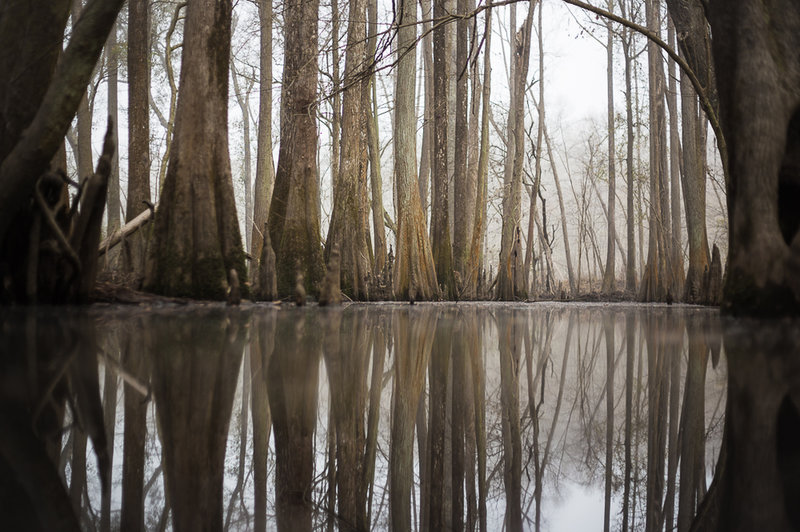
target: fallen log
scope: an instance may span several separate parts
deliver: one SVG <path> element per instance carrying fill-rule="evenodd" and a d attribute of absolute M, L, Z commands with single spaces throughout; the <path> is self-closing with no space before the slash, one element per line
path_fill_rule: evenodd
<path fill-rule="evenodd" d="M 98 251 L 98 256 L 103 256 L 109 250 L 116 246 L 124 239 L 135 233 L 138 229 L 149 221 L 152 217 L 154 209 L 148 208 L 132 220 L 116 231 L 112 235 L 101 242 Z"/>

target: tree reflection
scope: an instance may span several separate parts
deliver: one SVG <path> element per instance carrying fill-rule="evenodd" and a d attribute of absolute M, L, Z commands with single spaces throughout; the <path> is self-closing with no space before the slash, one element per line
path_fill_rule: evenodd
<path fill-rule="evenodd" d="M 741 323 L 727 331 L 723 350 L 719 317 L 708 311 L 659 307 L 436 305 L 354 305 L 333 309 L 256 306 L 233 310 L 212 306 L 187 313 L 178 309 L 95 312 L 62 319 L 19 313 L 2 321 L 2 335 L 3 367 L 0 494 L 15 529 L 52 529 L 66 522 L 74 529 L 129 530 L 200 529 L 359 530 L 391 528 L 397 530 L 542 530 L 591 526 L 615 530 L 687 530 L 704 524 L 716 530 L 732 526 L 725 513 L 746 494 L 775 516 L 774 529 L 791 526 L 797 517 L 784 501 L 797 491 L 798 364 L 775 353 L 792 351 L 800 341 L 776 329 L 772 343 Z M 720 405 L 725 403 L 723 351 L 731 358 L 729 418 L 723 438 Z M 101 467 L 92 459 L 102 439 L 115 440 L 123 456 L 101 451 Z M 740 478 L 754 478 L 771 499 L 741 484 Z M 97 472 L 114 464 L 112 482 L 105 487 Z M 706 482 L 720 448 L 714 482 L 706 497 Z M 596 502 L 593 511 L 575 504 L 586 496 Z M 87 450 L 80 450 L 81 434 L 90 434 Z M 69 492 L 80 495 L 79 507 L 71 505 Z M 116 401 L 120 381 L 125 398 Z"/>
<path fill-rule="evenodd" d="M 268 368 L 267 388 L 274 427 L 276 471 L 275 478 L 277 526 L 279 530 L 295 531 L 312 530 L 312 508 L 311 493 L 314 465 L 314 434 L 318 402 L 318 378 L 321 344 L 318 316 L 311 312 L 289 315 L 281 314 L 278 318 L 275 341 L 279 348 L 274 350 Z"/>
<path fill-rule="evenodd" d="M 221 529 L 223 522 L 223 504 L 222 497 L 225 451 L 237 377 L 240 369 L 245 338 L 245 320 L 238 314 L 229 314 L 226 319 L 188 321 L 172 315 L 159 316 L 146 325 L 152 336 L 150 355 L 152 367 L 152 383 L 165 463 L 165 480 L 171 503 L 173 527 L 177 530 Z"/>

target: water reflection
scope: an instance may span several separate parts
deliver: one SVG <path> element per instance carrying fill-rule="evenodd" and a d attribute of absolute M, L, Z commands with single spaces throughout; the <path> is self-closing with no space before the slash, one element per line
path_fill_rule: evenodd
<path fill-rule="evenodd" d="M 759 512 L 768 514 L 775 530 L 798 523 L 797 509 L 784 498 L 798 492 L 798 401 L 800 362 L 774 353 L 795 353 L 800 342 L 787 323 L 766 335 L 763 324 L 724 322 L 712 311 L 662 306 L 450 305 L 355 305 L 340 309 L 270 307 L 139 310 L 114 307 L 84 311 L 4 311 L 0 327 L 2 352 L 0 498 L 13 529 L 81 528 L 85 530 L 268 530 L 445 530 L 574 530 L 579 529 L 688 530 L 698 511 L 709 528 L 731 529 L 732 522 L 717 517 L 757 490 Z M 729 416 L 723 445 L 727 370 L 722 352 L 731 360 Z M 747 529 L 761 520 L 753 511 Z"/>

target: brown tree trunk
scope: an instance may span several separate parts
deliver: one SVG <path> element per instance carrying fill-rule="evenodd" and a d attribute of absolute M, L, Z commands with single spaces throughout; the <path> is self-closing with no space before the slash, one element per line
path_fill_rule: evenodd
<path fill-rule="evenodd" d="M 366 127 L 367 111 L 363 95 L 367 84 L 362 73 L 366 60 L 366 0 L 352 0 L 349 4 L 349 17 L 345 63 L 341 141 L 341 157 L 337 176 L 334 182 L 333 207 L 324 254 L 329 261 L 332 250 L 338 247 L 340 254 L 341 290 L 352 299 L 369 299 L 367 281 L 371 274 L 368 219 L 367 166 L 367 148 Z"/>
<path fill-rule="evenodd" d="M 455 125 L 455 147 L 453 172 L 454 186 L 454 224 L 453 247 L 453 266 L 462 281 L 466 279 L 472 231 L 474 227 L 476 192 L 476 175 L 469 171 L 468 158 L 470 149 L 469 142 L 478 129 L 477 112 L 473 114 L 473 130 L 468 130 L 468 71 L 474 77 L 476 73 L 474 68 L 470 71 L 468 61 L 468 30 L 469 22 L 465 19 L 459 19 L 456 29 L 456 59 L 454 73 L 456 80 Z M 457 14 L 467 14 L 467 0 L 457 0 Z M 473 92 L 473 103 L 479 99 L 477 93 Z M 456 286 L 457 291 L 462 291 L 463 286 Z M 473 109 L 477 110 L 477 106 L 473 104 Z M 473 64 L 478 65 L 476 60 Z"/>
<path fill-rule="evenodd" d="M 650 156 L 649 233 L 647 262 L 643 274 L 640 291 L 640 301 L 662 301 L 666 299 L 670 287 L 668 283 L 667 242 L 665 235 L 665 223 L 668 223 L 667 214 L 662 208 L 663 187 L 666 182 L 667 166 L 665 143 L 666 139 L 666 119 L 664 107 L 664 98 L 665 82 L 661 55 L 658 47 L 652 41 L 648 41 L 649 94 Z M 660 31 L 659 24 L 660 0 L 646 0 L 647 28 L 658 35 Z"/>
<path fill-rule="evenodd" d="M 680 131 L 678 127 L 677 78 L 675 74 L 675 61 L 670 56 L 667 73 L 668 85 L 666 100 L 669 114 L 669 176 L 671 227 L 671 239 L 668 245 L 669 250 L 670 276 L 671 293 L 677 299 L 682 296 L 684 289 L 684 262 L 682 250 L 681 203 L 680 195 L 681 179 L 681 150 Z M 668 17 L 668 35 L 667 43 L 674 48 L 675 30 L 672 19 Z"/>
<path fill-rule="evenodd" d="M 450 233 L 448 146 L 448 121 L 449 113 L 448 90 L 451 74 L 451 53 L 450 42 L 447 36 L 447 25 L 437 24 L 433 29 L 433 76 L 434 80 L 433 91 L 433 135 L 431 225 L 431 246 L 438 286 L 443 290 L 443 296 L 447 299 L 454 299 L 453 254 Z M 444 18 L 449 13 L 445 6 L 446 0 L 433 0 L 433 13 L 434 19 Z"/>
<path fill-rule="evenodd" d="M 412 0 L 403 0 L 399 6 L 397 38 L 397 52 L 398 58 L 395 93 L 394 149 L 397 216 L 397 251 L 394 278 L 394 290 L 396 298 L 429 300 L 437 297 L 438 293 L 435 269 L 419 194 L 419 189 L 416 176 L 416 130 L 415 93 L 416 59 L 414 53 L 407 53 L 416 43 L 417 4 Z"/>
<path fill-rule="evenodd" d="M 273 14 L 272 0 L 259 0 L 260 48 L 260 65 L 259 76 L 260 96 L 259 101 L 256 173 L 253 194 L 253 225 L 250 251 L 252 257 L 260 257 L 264 239 L 263 233 L 267 222 L 275 177 L 272 153 L 272 23 Z M 258 267 L 251 267 L 251 282 L 254 282 Z"/>
<path fill-rule="evenodd" d="M 293 0 L 285 6 L 285 63 L 283 71 L 283 87 L 293 88 L 282 93 L 281 130 L 279 157 L 272 200 L 269 212 L 269 229 L 277 260 L 277 284 L 279 296 L 293 294 L 298 269 L 302 272 L 307 293 L 316 294 L 323 275 L 322 248 L 320 240 L 320 224 L 319 189 L 317 175 L 317 126 L 314 109 L 317 103 L 318 55 L 317 25 L 319 12 L 319 0 Z"/>
<path fill-rule="evenodd" d="M 143 211 L 147 209 L 145 202 L 150 202 L 150 161 L 149 144 L 150 138 L 149 115 L 150 67 L 150 3 L 146 0 L 130 0 L 128 4 L 128 76 L 129 80 L 128 95 L 128 136 L 129 140 L 128 157 L 128 186 L 126 208 L 126 222 L 130 222 Z M 125 241 L 123 245 L 123 257 L 125 270 L 141 278 L 145 272 L 146 233 L 140 232 Z"/>
<path fill-rule="evenodd" d="M 491 86 L 491 24 L 492 10 L 486 10 L 484 25 L 484 48 L 482 102 L 480 124 L 480 145 L 476 171 L 476 199 L 475 224 L 472 234 L 470 249 L 469 276 L 466 285 L 475 291 L 475 297 L 482 297 L 479 281 L 482 277 L 483 263 L 483 246 L 487 220 L 488 172 L 489 140 L 489 117 Z M 473 93 L 473 102 L 476 98 L 475 91 Z M 473 124 L 472 129 L 477 128 L 477 124 Z"/>
<path fill-rule="evenodd" d="M 374 246 L 374 275 L 382 275 L 387 264 L 387 244 L 384 220 L 383 189 L 381 169 L 381 160 L 378 125 L 378 120 L 376 78 L 373 70 L 368 80 L 365 101 L 367 115 L 366 120 L 372 206 Z M 367 17 L 368 21 L 367 38 L 367 54 L 366 61 L 370 64 L 376 60 L 376 45 L 378 36 L 377 13 L 377 0 L 367 0 Z M 392 279 L 383 279 L 390 283 Z"/>
<path fill-rule="evenodd" d="M 76 181 L 80 182 L 90 176 L 93 170 L 92 145 L 92 132 L 93 106 L 90 106 L 88 89 L 86 89 L 80 101 L 77 113 L 76 142 L 78 151 L 74 153 L 77 169 Z M 73 28 L 81 15 L 82 7 L 82 0 L 72 0 L 71 17 Z"/>
<path fill-rule="evenodd" d="M 229 271 L 235 270 L 240 280 L 247 278 L 235 204 L 228 148 L 227 121 L 228 97 L 228 64 L 230 57 L 231 3 L 200 0 L 187 6 L 181 76 L 172 152 L 156 219 L 145 281 L 146 289 L 166 295 L 213 299 L 226 299 Z M 242 295 L 247 296 L 247 285 L 241 283 Z"/>
<path fill-rule="evenodd" d="M 243 178 L 245 202 L 244 208 L 245 230 L 244 242 L 246 253 L 252 253 L 252 226 L 247 222 L 252 219 L 254 211 L 252 193 L 252 167 L 250 125 L 250 109 L 249 104 L 250 94 L 254 83 L 253 79 L 246 79 L 244 88 L 239 84 L 239 74 L 236 67 L 233 55 L 230 61 L 231 78 L 233 82 L 235 97 L 242 114 Z"/>
<path fill-rule="evenodd" d="M 117 41 L 117 25 L 115 24 L 110 33 L 106 46 L 106 59 L 108 67 L 108 81 L 107 85 L 108 99 L 108 115 L 112 120 L 114 131 L 114 137 L 117 138 L 118 124 L 118 85 L 119 47 Z M 111 171 L 108 184 L 107 215 L 107 224 L 106 235 L 110 235 L 120 228 L 120 212 L 121 214 L 119 171 L 119 158 L 118 153 L 116 149 L 112 158 Z M 107 259 L 112 269 L 117 268 L 116 259 L 119 255 L 117 251 Z"/>
<path fill-rule="evenodd" d="M 503 195 L 503 207 L 500 261 L 498 268 L 497 294 L 501 300 L 512 300 L 516 298 L 526 298 L 523 281 L 523 260 L 520 239 L 522 171 L 522 164 L 525 156 L 524 125 L 524 99 L 527 87 L 527 76 L 529 63 L 533 14 L 536 4 L 532 2 L 528 4 L 528 12 L 522 27 L 516 31 L 512 45 L 512 79 L 511 103 L 509 111 L 506 162 Z"/>
<path fill-rule="evenodd" d="M 636 256 L 634 195 L 635 191 L 634 174 L 634 144 L 635 140 L 634 133 L 632 73 L 633 53 L 631 49 L 633 38 L 633 32 L 626 27 L 623 31 L 622 46 L 625 60 L 625 79 L 626 123 L 627 127 L 626 144 L 626 232 L 627 239 L 626 244 L 628 261 L 626 267 L 626 279 L 625 288 L 630 293 L 636 290 Z M 620 4 L 623 18 L 627 17 L 626 9 L 628 0 L 623 0 Z"/>
<path fill-rule="evenodd" d="M 689 263 L 684 287 L 683 300 L 688 303 L 701 303 L 705 301 L 706 295 L 703 290 L 705 273 L 708 269 L 710 261 L 706 227 L 706 178 L 701 152 L 705 146 L 699 142 L 701 135 L 696 94 L 683 73 L 681 79 L 681 93 L 683 144 L 683 187 L 689 250 Z"/>

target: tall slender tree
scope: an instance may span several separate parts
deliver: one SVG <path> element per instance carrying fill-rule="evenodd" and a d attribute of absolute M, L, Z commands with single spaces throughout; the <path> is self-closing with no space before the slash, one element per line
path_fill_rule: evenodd
<path fill-rule="evenodd" d="M 521 209 L 522 165 L 525 154 L 524 105 L 530 52 L 533 15 L 536 0 L 531 0 L 528 5 L 528 11 L 523 26 L 515 33 L 512 44 L 511 104 L 509 110 L 507 144 L 503 193 L 503 217 L 501 239 L 500 263 L 498 267 L 498 294 L 500 299 L 508 300 L 520 297 L 525 298 L 521 240 Z"/>
<path fill-rule="evenodd" d="M 416 141 L 415 84 L 416 60 L 414 49 L 416 38 L 417 9 L 414 0 L 403 0 L 399 5 L 397 23 L 397 65 L 395 93 L 394 150 L 395 172 L 395 191 L 398 214 L 397 253 L 394 281 L 395 296 L 401 299 L 435 299 L 438 294 L 433 258 L 426 230 L 416 175 Z"/>
<path fill-rule="evenodd" d="M 371 274 L 368 217 L 369 208 L 367 188 L 367 149 L 366 126 L 367 112 L 364 93 L 367 88 L 367 78 L 363 75 L 366 64 L 366 14 L 367 0 L 350 0 L 349 5 L 349 17 L 345 63 L 340 162 L 338 174 L 334 183 L 334 202 L 325 250 L 326 259 L 334 248 L 339 248 L 341 259 L 340 269 L 342 290 L 353 299 L 368 298 L 367 281 Z"/>
<path fill-rule="evenodd" d="M 613 46 L 614 42 L 614 33 L 611 20 L 607 18 L 606 23 L 607 39 L 606 43 L 607 61 L 607 126 L 608 148 L 608 194 L 607 217 L 607 251 L 602 290 L 607 293 L 613 292 L 616 288 L 616 224 L 615 220 L 616 202 L 616 168 L 615 159 L 616 155 L 615 140 L 614 80 L 613 68 L 614 64 Z M 607 0 L 607 10 L 613 14 L 614 6 L 613 0 Z"/>
<path fill-rule="evenodd" d="M 314 111 L 317 99 L 318 63 L 318 44 L 317 27 L 319 12 L 319 0 L 292 0 L 285 5 L 285 43 L 285 62 L 283 72 L 280 149 L 274 189 L 268 219 L 271 242 L 275 248 L 278 292 L 283 297 L 294 290 L 298 268 L 303 274 L 306 292 L 316 294 L 323 275 L 320 227 L 319 185 L 317 175 L 317 125 Z"/>
<path fill-rule="evenodd" d="M 128 137 L 129 141 L 128 156 L 128 186 L 126 208 L 126 222 L 129 222 L 147 208 L 145 202 L 150 202 L 150 152 L 149 148 L 150 132 L 149 124 L 150 56 L 150 3 L 146 0 L 128 0 L 128 76 L 129 80 L 128 95 Z M 128 271 L 140 276 L 144 274 L 145 233 L 139 232 L 127 239 L 123 245 L 124 268 Z"/>
<path fill-rule="evenodd" d="M 448 143 L 448 123 L 449 113 L 448 90 L 451 67 L 451 53 L 450 42 L 447 36 L 447 26 L 443 24 L 436 24 L 433 29 L 433 74 L 434 82 L 433 99 L 434 105 L 433 146 L 431 220 L 431 244 L 438 283 L 443 290 L 446 298 L 450 299 L 454 297 L 453 253 L 450 234 Z M 442 19 L 447 16 L 446 0 L 433 0 L 433 16 L 435 20 Z"/>

